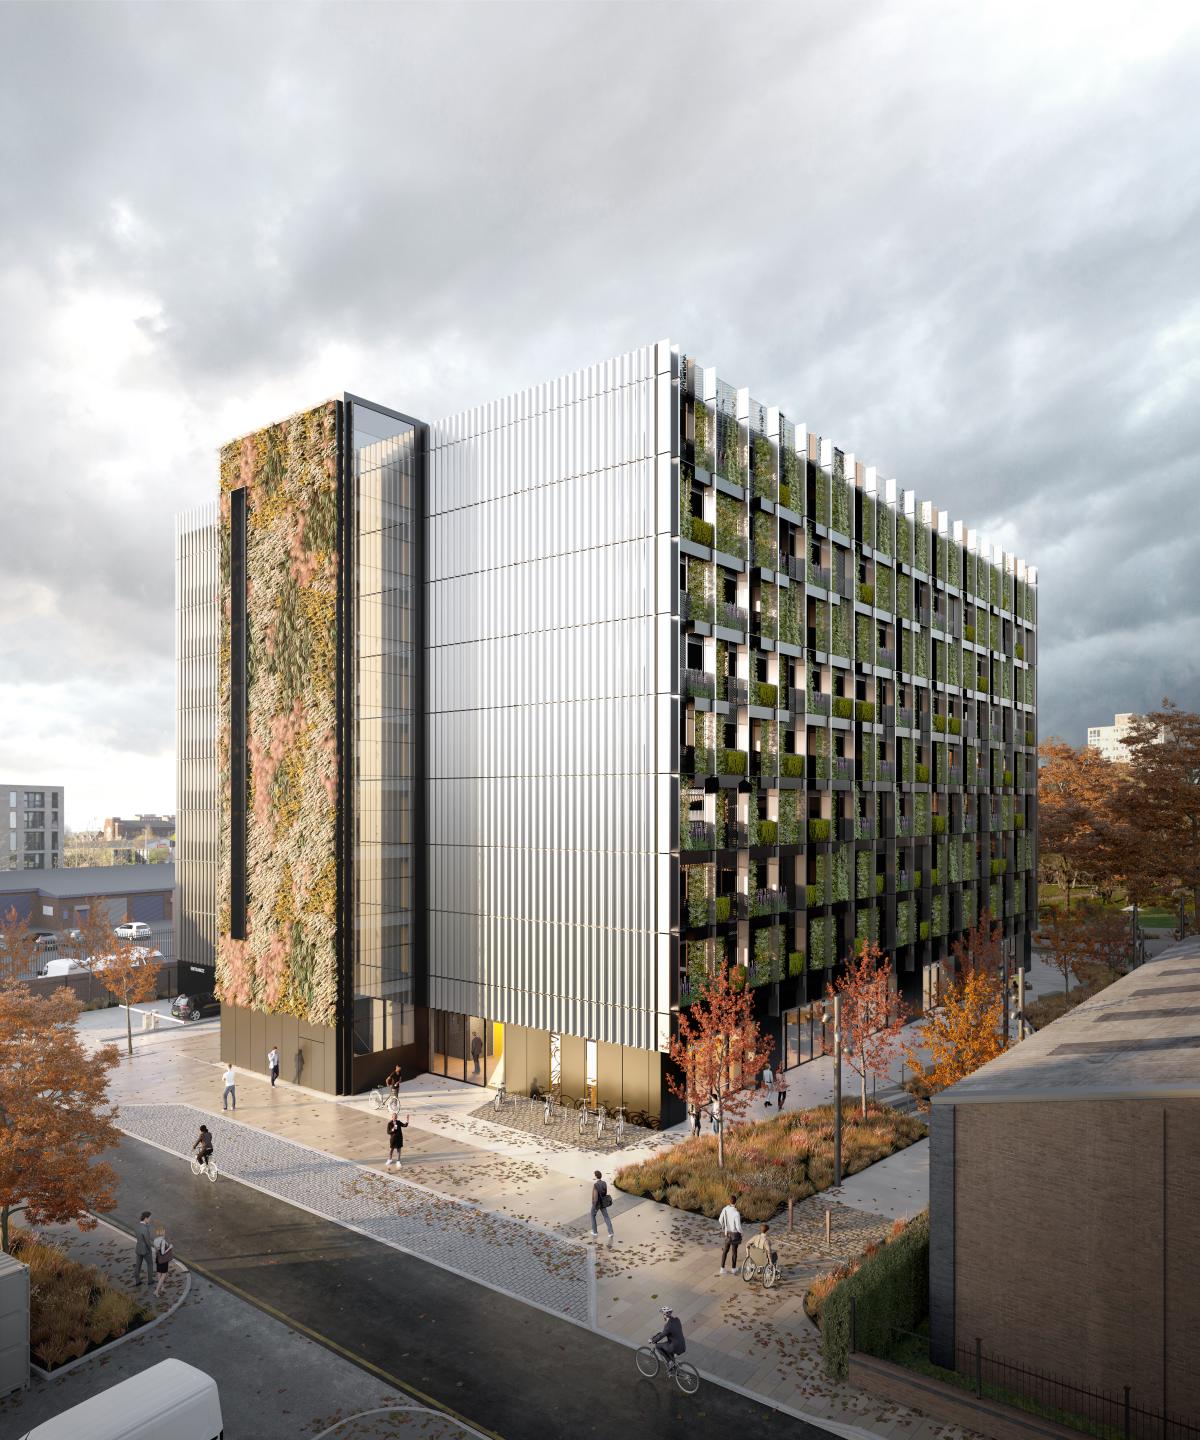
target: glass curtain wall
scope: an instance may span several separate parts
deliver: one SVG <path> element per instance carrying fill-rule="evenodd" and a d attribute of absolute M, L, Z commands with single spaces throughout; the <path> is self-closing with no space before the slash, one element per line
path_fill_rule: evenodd
<path fill-rule="evenodd" d="M 415 426 L 355 401 L 349 406 L 354 465 L 354 745 L 353 768 L 354 860 L 354 983 L 353 1048 L 363 1055 L 415 1042 L 413 956 L 413 722 L 415 663 L 413 589 L 418 438 Z"/>

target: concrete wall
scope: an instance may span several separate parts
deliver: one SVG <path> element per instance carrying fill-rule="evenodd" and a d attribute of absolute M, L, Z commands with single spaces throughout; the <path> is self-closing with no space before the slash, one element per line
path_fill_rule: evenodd
<path fill-rule="evenodd" d="M 231 1004 L 223 1004 L 221 1015 L 221 1060 L 244 1069 L 267 1075 L 267 1053 L 274 1044 L 281 1053 L 281 1079 L 328 1093 L 337 1093 L 337 1036 L 335 1027 L 318 1026 L 288 1015 L 274 1015 Z"/>
<path fill-rule="evenodd" d="M 970 1348 L 979 1336 L 986 1352 L 1106 1393 L 1130 1385 L 1134 1404 L 1200 1421 L 1200 1367 L 1195 1365 L 1194 1344 L 1200 1329 L 1200 1220 L 1194 1199 L 1200 1190 L 1200 1100 L 1095 1099 L 1070 1102 L 958 1104 L 954 1127 L 952 1212 L 944 1210 L 942 1160 L 935 1153 L 930 1181 L 936 1236 L 931 1255 L 931 1283 L 945 1254 L 947 1222 L 953 1233 L 953 1330 L 958 1347 Z M 945 1324 L 945 1290 L 932 1283 L 935 1339 Z"/>

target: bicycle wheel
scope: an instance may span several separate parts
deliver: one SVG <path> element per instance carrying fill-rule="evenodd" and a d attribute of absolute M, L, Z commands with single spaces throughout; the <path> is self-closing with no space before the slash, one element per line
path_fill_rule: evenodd
<path fill-rule="evenodd" d="M 656 1350 L 652 1346 L 644 1345 L 636 1350 L 635 1358 L 638 1370 L 645 1378 L 652 1378 L 657 1374 L 660 1367 L 660 1358 Z"/>
<path fill-rule="evenodd" d="M 581 1104 L 578 1114 L 578 1134 L 583 1135 L 587 1123 L 588 1113 L 586 1105 Z"/>
<path fill-rule="evenodd" d="M 210 1183 L 215 1183 L 217 1179 L 217 1166 L 210 1160 L 204 1168 Z"/>
<path fill-rule="evenodd" d="M 382 1093 L 377 1087 L 372 1093 L 372 1102 L 375 1109 L 382 1109 L 384 1104 L 384 1098 Z"/>
<path fill-rule="evenodd" d="M 499 1112 L 502 1106 L 503 1100 L 503 1092 L 497 1091 L 493 1102 L 495 1111 Z"/>
<path fill-rule="evenodd" d="M 625 1121 L 623 1116 L 619 1116 L 616 1123 L 615 1130 L 615 1138 L 618 1144 L 623 1142 L 625 1127 Z"/>
<path fill-rule="evenodd" d="M 745 1282 L 749 1283 L 753 1281 L 757 1273 L 757 1269 L 753 1260 L 749 1257 L 747 1257 L 740 1268 L 740 1272 L 742 1277 Z"/>
<path fill-rule="evenodd" d="M 190 1167 L 191 1171 L 194 1176 L 199 1176 L 204 1167 L 200 1163 L 194 1156 L 190 1161 Z"/>
<path fill-rule="evenodd" d="M 779 1268 L 776 1264 L 771 1263 L 764 1269 L 763 1276 L 763 1283 L 765 1288 L 774 1288 L 778 1282 L 779 1274 Z"/>
<path fill-rule="evenodd" d="M 686 1362 L 679 1362 L 675 1370 L 675 1381 L 682 1392 L 689 1395 L 696 1393 L 699 1387 L 700 1379 L 698 1372 L 694 1367 Z"/>
<path fill-rule="evenodd" d="M 554 1118 L 555 1106 L 553 1099 L 547 1099 L 544 1109 L 543 1120 L 544 1125 L 549 1125 Z"/>

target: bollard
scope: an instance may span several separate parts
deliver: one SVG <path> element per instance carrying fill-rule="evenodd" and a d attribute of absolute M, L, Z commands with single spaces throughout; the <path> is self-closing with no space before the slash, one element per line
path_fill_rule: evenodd
<path fill-rule="evenodd" d="M 831 1242 L 831 1211 L 827 1208 L 825 1211 L 825 1241 L 828 1246 Z"/>
<path fill-rule="evenodd" d="M 794 1199 L 789 1196 L 788 1203 L 788 1232 L 792 1233 L 794 1229 Z"/>

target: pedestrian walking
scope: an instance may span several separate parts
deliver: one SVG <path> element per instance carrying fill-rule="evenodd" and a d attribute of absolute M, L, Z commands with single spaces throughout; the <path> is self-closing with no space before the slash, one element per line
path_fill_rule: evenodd
<path fill-rule="evenodd" d="M 609 1238 L 613 1239 L 613 1228 L 608 1212 L 612 1202 L 612 1197 L 608 1192 L 608 1188 L 600 1170 L 595 1170 L 591 1199 L 591 1231 L 594 1236 L 598 1234 L 597 1223 L 597 1213 L 602 1216 L 607 1227 Z"/>
<path fill-rule="evenodd" d="M 268 1053 L 267 1061 L 271 1082 L 271 1087 L 274 1088 L 280 1072 L 280 1055 L 278 1049 L 273 1046 Z"/>
<path fill-rule="evenodd" d="M 771 1092 L 774 1082 L 774 1076 L 769 1063 L 763 1067 L 761 1078 L 762 1087 L 765 1094 L 765 1104 L 766 1108 L 771 1108 Z"/>
<path fill-rule="evenodd" d="M 721 1259 L 721 1267 L 718 1272 L 719 1277 L 726 1274 L 726 1258 L 732 1251 L 732 1263 L 728 1273 L 733 1274 L 737 1272 L 738 1264 L 738 1249 L 742 1240 L 742 1224 L 741 1217 L 736 1205 L 736 1198 L 731 1195 L 728 1203 L 723 1209 L 718 1218 L 723 1240 Z"/>
<path fill-rule="evenodd" d="M 471 1040 L 470 1048 L 473 1064 L 473 1074 L 478 1075 L 480 1072 L 480 1060 L 483 1049 L 483 1042 L 481 1036 L 477 1034 L 473 1034 Z"/>
<path fill-rule="evenodd" d="M 401 1165 L 403 1144 L 403 1128 L 407 1127 L 411 1119 L 411 1114 L 408 1120 L 401 1121 L 397 1112 L 389 1118 L 386 1129 L 389 1140 L 389 1155 L 385 1168 L 392 1168 L 393 1162 L 398 1169 Z"/>
<path fill-rule="evenodd" d="M 232 1065 L 227 1065 L 222 1077 L 224 1089 L 223 1094 L 223 1109 L 228 1110 L 232 1100 L 232 1107 L 236 1112 L 236 1094 L 235 1087 L 236 1075 Z"/>
<path fill-rule="evenodd" d="M 692 1110 L 693 1133 L 695 1137 L 699 1137 L 701 1131 L 702 1107 L 698 1102 L 693 1105 Z"/>
<path fill-rule="evenodd" d="M 151 1267 L 153 1234 L 150 1222 L 152 1211 L 146 1210 L 141 1213 L 135 1231 L 136 1245 L 134 1285 L 140 1284 L 142 1267 L 145 1267 L 145 1283 L 149 1283 L 151 1276 Z"/>
<path fill-rule="evenodd" d="M 782 1111 L 787 1096 L 788 1084 L 785 1073 L 782 1069 L 776 1076 L 776 1088 L 777 1110 Z"/>
<path fill-rule="evenodd" d="M 164 1287 L 173 1257 L 173 1247 L 167 1239 L 164 1227 L 158 1225 L 152 1247 L 157 1277 L 154 1293 L 156 1297 L 160 1296 Z"/>

